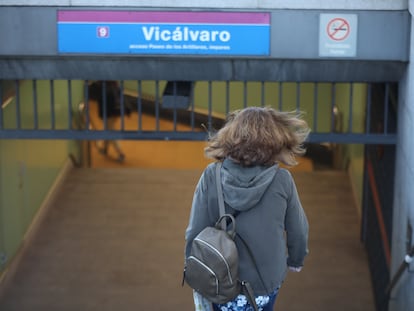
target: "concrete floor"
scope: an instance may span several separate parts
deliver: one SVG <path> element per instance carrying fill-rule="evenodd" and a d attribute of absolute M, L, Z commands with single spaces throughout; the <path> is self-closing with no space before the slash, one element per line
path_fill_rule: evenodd
<path fill-rule="evenodd" d="M 119 168 L 73 169 L 30 244 L 24 249 L 15 273 L 9 273 L 0 297 L 0 311 L 80 311 L 193 310 L 191 291 L 187 286 L 181 287 L 183 261 L 184 231 L 187 223 L 193 191 L 202 170 Z M 302 273 L 289 273 L 280 293 L 274 310 L 295 311 L 374 311 L 374 307 L 367 258 L 359 239 L 359 222 L 347 175 L 343 172 L 322 171 L 318 172 L 295 172 L 294 176 L 310 223 L 310 252 Z"/>

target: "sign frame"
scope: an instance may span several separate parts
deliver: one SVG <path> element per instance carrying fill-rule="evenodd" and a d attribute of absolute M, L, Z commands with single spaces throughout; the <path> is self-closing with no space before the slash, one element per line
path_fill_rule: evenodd
<path fill-rule="evenodd" d="M 357 57 L 357 43 L 358 21 L 358 16 L 355 14 L 346 14 L 322 13 L 319 17 L 319 57 Z"/>
<path fill-rule="evenodd" d="M 63 10 L 57 10 L 57 30 L 58 54 L 85 54 L 170 55 L 220 55 L 243 56 L 270 56 L 270 12 L 215 12 L 173 11 L 149 11 Z"/>

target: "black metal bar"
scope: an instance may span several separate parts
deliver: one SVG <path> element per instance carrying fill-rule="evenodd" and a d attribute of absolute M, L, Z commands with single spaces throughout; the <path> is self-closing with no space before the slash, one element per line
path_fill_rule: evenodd
<path fill-rule="evenodd" d="M 350 92 L 349 109 L 349 119 L 348 128 L 348 132 L 352 133 L 353 125 L 353 102 L 354 88 L 354 84 L 352 83 L 350 83 Z"/>
<path fill-rule="evenodd" d="M 207 133 L 200 131 L 184 131 L 180 132 L 174 131 L 122 131 L 104 130 L 100 131 L 78 130 L 53 130 L 55 131 L 47 130 L 19 130 L 13 129 L 11 130 L 4 130 L 0 131 L 0 139 L 57 139 L 80 140 L 114 140 L 112 139 L 121 140 L 163 140 L 168 141 L 172 140 L 183 141 L 205 141 Z"/>
<path fill-rule="evenodd" d="M 3 90 L 2 86 L 3 84 L 1 80 L 0 81 L 0 130 L 4 129 L 3 128 Z"/>
<path fill-rule="evenodd" d="M 330 132 L 335 132 L 335 110 L 336 92 L 336 83 L 332 83 L 331 94 L 331 123 Z"/>
<path fill-rule="evenodd" d="M 182 141 L 186 140 L 197 141 L 205 141 L 207 133 L 199 131 L 128 131 L 116 131 L 104 130 L 100 131 L 78 130 L 14 130 L 0 130 L 0 139 L 60 139 L 83 140 L 121 139 L 134 140 L 177 140 Z M 370 144 L 375 144 L 392 145 L 396 144 L 397 138 L 397 134 L 369 134 L 371 135 L 361 134 L 331 133 L 322 134 L 318 133 L 311 133 L 307 142 L 312 143 L 334 142 L 335 143 Z"/>
<path fill-rule="evenodd" d="M 34 129 L 38 129 L 38 113 L 37 96 L 37 80 L 32 80 L 33 101 L 33 113 Z"/>
<path fill-rule="evenodd" d="M 174 103 L 173 108 L 173 128 L 175 132 L 177 129 L 177 107 L 176 103 Z M 177 83 L 175 80 L 173 83 L 173 88 L 174 100 L 176 100 L 177 92 Z"/>
<path fill-rule="evenodd" d="M 155 113 L 156 121 L 155 119 L 156 125 L 156 131 L 159 131 L 160 129 L 160 108 L 159 85 L 159 80 L 156 80 L 155 83 Z"/>
<path fill-rule="evenodd" d="M 279 107 L 279 111 L 282 111 L 283 109 L 283 102 L 282 104 L 283 96 L 283 86 L 282 82 L 279 82 L 278 86 L 279 88 L 279 98 L 278 103 Z"/>
<path fill-rule="evenodd" d="M 383 131 L 385 135 L 388 131 L 388 121 L 389 111 L 390 93 L 390 89 L 389 91 L 390 86 L 389 83 L 386 83 L 385 86 L 384 105 L 384 127 Z"/>
<path fill-rule="evenodd" d="M 296 82 L 296 110 L 299 111 L 300 111 L 300 98 L 301 84 L 298 82 Z"/>
<path fill-rule="evenodd" d="M 316 132 L 317 130 L 318 112 L 318 83 L 314 83 L 314 101 L 313 118 L 313 131 Z"/>
<path fill-rule="evenodd" d="M 243 102 L 243 106 L 245 109 L 248 105 L 247 98 L 248 94 L 247 89 L 247 81 L 243 81 L 243 94 L 244 98 Z"/>
<path fill-rule="evenodd" d="M 89 105 L 89 97 L 88 86 L 88 82 L 86 79 L 84 82 L 84 104 L 85 122 L 85 129 L 88 130 L 89 130 L 90 124 L 90 119 L 89 110 L 90 112 Z"/>
<path fill-rule="evenodd" d="M 138 80 L 137 83 L 137 93 L 138 91 L 137 102 L 138 120 L 138 130 L 141 131 L 142 131 L 142 95 L 143 97 L 142 90 L 142 80 Z"/>
<path fill-rule="evenodd" d="M 308 139 L 308 142 L 313 143 L 326 143 L 324 142 L 340 143 L 347 144 L 345 143 L 362 144 L 374 144 L 395 145 L 397 141 L 397 134 L 372 134 L 346 133 L 311 133 Z"/>
<path fill-rule="evenodd" d="M 409 253 L 405 256 L 404 260 L 400 265 L 397 271 L 394 276 L 391 280 L 386 290 L 386 293 L 389 294 L 398 282 L 402 276 L 404 272 L 409 266 L 412 261 L 413 261 L 414 253 L 414 247 L 412 247 Z"/>
<path fill-rule="evenodd" d="M 105 125 L 103 127 L 106 131 L 108 128 L 108 110 L 107 91 L 107 85 L 106 81 L 102 81 L 102 91 L 101 89 L 102 95 L 101 93 L 102 99 L 102 103 L 99 103 L 98 101 L 98 105 L 102 105 L 102 107 L 98 107 L 98 109 L 102 109 L 103 124 Z M 89 104 L 89 99 L 88 102 Z"/>
<path fill-rule="evenodd" d="M 191 130 L 193 131 L 195 128 L 195 111 L 194 94 L 194 88 L 193 86 L 193 91 L 191 92 L 190 103 L 191 110 L 190 115 L 190 122 Z"/>
<path fill-rule="evenodd" d="M 72 129 L 73 117 L 73 105 L 72 100 L 73 102 L 72 93 L 72 80 L 67 80 L 68 96 L 68 129 Z"/>
<path fill-rule="evenodd" d="M 371 113 L 372 97 L 372 85 L 370 84 L 368 84 L 367 89 L 367 97 L 366 120 L 366 126 L 365 133 L 368 134 L 370 133 Z"/>
<path fill-rule="evenodd" d="M 20 107 L 20 89 L 19 80 L 15 80 L 15 92 L 16 104 L 15 108 L 16 114 L 16 128 L 19 129 L 21 128 L 21 124 Z"/>
<path fill-rule="evenodd" d="M 210 81 L 208 81 L 208 122 L 207 129 L 208 127 L 208 132 L 211 133 L 212 129 L 212 82 Z"/>
<path fill-rule="evenodd" d="M 369 210 L 368 197 L 370 197 L 369 191 L 369 181 L 367 169 L 365 168 L 363 171 L 362 195 L 362 201 L 361 205 L 362 209 L 361 226 L 361 241 L 363 241 L 365 245 L 366 244 L 368 237 L 368 215 Z M 369 148 L 363 148 L 364 150 L 364 164 L 366 168 L 367 161 L 369 152 L 368 151 Z"/>
<path fill-rule="evenodd" d="M 54 84 L 54 80 L 50 80 L 50 99 L 51 117 L 51 129 L 55 129 L 56 127 L 56 122 L 55 107 Z"/>
<path fill-rule="evenodd" d="M 226 108 L 225 112 L 226 110 L 226 115 L 229 114 L 230 110 L 230 92 L 229 90 L 230 86 L 230 82 L 228 81 L 226 81 Z"/>
<path fill-rule="evenodd" d="M 265 105 L 265 82 L 263 81 L 261 81 L 261 107 L 264 107 Z"/>
<path fill-rule="evenodd" d="M 121 130 L 124 130 L 125 128 L 125 108 L 124 89 L 124 82 L 122 79 L 119 83 L 119 89 L 120 107 Z"/>

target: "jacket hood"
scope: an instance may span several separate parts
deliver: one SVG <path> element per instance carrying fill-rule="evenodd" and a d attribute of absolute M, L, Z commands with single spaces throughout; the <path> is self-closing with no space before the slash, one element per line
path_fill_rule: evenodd
<path fill-rule="evenodd" d="M 278 165 L 276 164 L 270 167 L 264 166 L 243 167 L 229 159 L 225 159 L 223 163 L 223 169 L 221 169 L 224 200 L 229 206 L 236 210 L 243 211 L 249 210 L 257 204 L 261 199 L 263 195 L 271 183 L 278 169 Z"/>

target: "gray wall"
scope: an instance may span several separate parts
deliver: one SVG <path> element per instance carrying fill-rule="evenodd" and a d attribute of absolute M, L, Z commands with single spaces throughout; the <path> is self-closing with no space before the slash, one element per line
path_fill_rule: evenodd
<path fill-rule="evenodd" d="M 265 57 L 199 56 L 174 57 L 154 55 L 128 55 L 90 55 L 58 54 L 57 47 L 56 13 L 61 7 L 47 6 L 28 7 L 12 6 L 5 6 L 0 9 L 0 52 L 0 78 L 7 79 L 35 78 L 40 79 L 106 79 L 109 73 L 114 79 L 142 79 L 155 80 L 159 79 L 178 80 L 257 80 L 280 81 L 318 81 L 318 77 L 323 77 L 327 81 L 398 81 L 404 72 L 409 50 L 409 29 L 410 17 L 407 11 L 396 10 L 394 5 L 392 10 L 370 10 L 346 11 L 338 9 L 322 10 L 310 10 L 264 9 L 264 5 L 259 11 L 271 12 L 271 26 L 270 55 Z M 357 16 L 357 35 L 355 44 L 356 54 L 351 57 L 319 57 L 319 41 L 322 40 L 319 20 L 322 13 L 334 13 L 339 14 L 352 14 Z M 245 7 L 250 11 L 258 11 L 249 7 L 246 0 Z M 364 4 L 384 1 L 359 1 Z"/>
<path fill-rule="evenodd" d="M 409 62 L 406 73 L 400 83 L 398 126 L 398 136 L 396 164 L 395 189 L 393 224 L 392 253 L 392 269 L 391 274 L 394 275 L 407 253 L 407 227 L 409 223 L 414 228 L 414 164 L 414 142 L 413 138 L 414 132 L 414 65 Z M 391 294 L 390 306 L 389 311 L 399 311 L 414 310 L 414 262 L 412 262 L 409 269 L 405 271 Z M 412 15 L 414 11 L 414 0 L 410 0 L 410 11 Z M 411 24 L 411 43 L 414 39 L 414 26 Z M 410 55 L 411 60 L 414 56 L 414 48 L 411 44 Z M 411 247 L 414 243 L 414 232 L 411 235 Z"/>
<path fill-rule="evenodd" d="M 59 55 L 57 48 L 57 23 L 56 18 L 58 7 L 3 7 L 0 11 L 0 42 L 5 43 L 0 45 L 0 55 L 9 55 L 54 56 Z M 356 41 L 354 45 L 356 49 L 356 55 L 351 60 L 371 60 L 408 61 L 409 15 L 406 11 L 347 11 L 335 10 L 336 15 L 349 14 L 355 15 L 357 19 L 356 30 Z M 318 10 L 265 10 L 271 13 L 271 46 L 269 58 L 288 59 L 320 59 L 319 52 L 319 42 L 323 37 L 320 32 L 319 16 L 327 11 Z M 324 57 L 329 60 L 333 57 Z"/>

